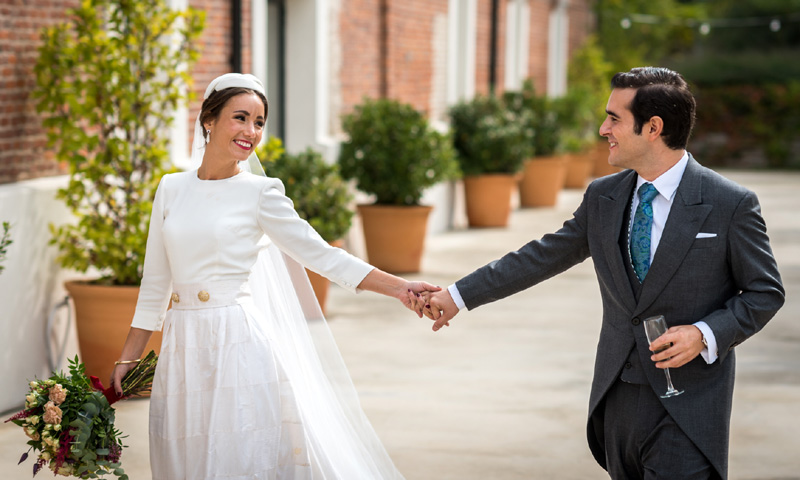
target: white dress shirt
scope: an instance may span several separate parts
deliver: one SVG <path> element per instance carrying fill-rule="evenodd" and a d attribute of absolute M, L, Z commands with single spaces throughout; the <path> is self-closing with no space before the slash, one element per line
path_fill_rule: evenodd
<path fill-rule="evenodd" d="M 650 262 L 652 262 L 668 218 L 674 197 L 688 163 L 688 153 L 684 151 L 683 156 L 675 165 L 651 182 L 659 193 L 652 201 L 653 211 L 653 222 L 651 232 L 651 241 Z M 701 355 L 708 364 L 712 363 L 718 358 L 716 341 L 712 331 L 705 321 L 699 321 L 694 324 L 702 333 L 709 347 L 702 350 Z M 459 309 L 467 308 L 455 284 L 448 286 L 448 291 Z M 628 228 L 630 233 L 633 220 L 633 215 L 639 202 L 638 195 L 633 195 L 631 209 L 630 222 Z M 638 175 L 635 191 L 643 184 L 648 181 Z"/>

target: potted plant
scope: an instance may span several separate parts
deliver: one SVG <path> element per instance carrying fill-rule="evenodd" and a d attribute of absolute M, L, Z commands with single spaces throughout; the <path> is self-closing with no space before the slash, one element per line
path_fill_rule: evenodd
<path fill-rule="evenodd" d="M 410 105 L 389 99 L 366 100 L 343 118 L 342 127 L 348 138 L 342 144 L 338 160 L 343 178 L 354 179 L 358 190 L 375 196 L 374 205 L 357 205 L 363 226 L 367 253 L 370 263 L 381 269 L 392 272 L 419 272 L 427 226 L 427 219 L 432 207 L 419 204 L 425 189 L 439 182 L 458 177 L 458 168 L 449 135 L 433 130 L 425 116 Z"/>
<path fill-rule="evenodd" d="M 521 207 L 533 207 L 552 206 L 556 204 L 559 192 L 563 189 L 567 172 L 567 162 L 565 156 L 555 154 L 560 141 L 561 127 L 555 101 L 545 96 L 537 96 L 532 81 L 529 79 L 524 82 L 522 90 L 506 92 L 503 97 L 508 109 L 528 126 L 524 131 L 528 142 L 531 147 L 530 152 L 532 156 L 525 160 L 519 185 Z"/>
<path fill-rule="evenodd" d="M 56 160 L 68 166 L 69 182 L 56 194 L 72 211 L 76 222 L 50 227 L 53 234 L 51 242 L 59 247 L 61 267 L 100 276 L 97 280 L 86 282 L 67 282 L 66 287 L 75 305 L 80 352 L 88 372 L 101 378 L 109 378 L 131 322 L 140 283 L 150 214 L 154 193 L 161 177 L 168 169 L 168 135 L 174 109 L 187 98 L 190 68 L 199 53 L 193 42 L 202 30 L 203 14 L 194 10 L 175 11 L 165 0 L 134 2 L 118 0 L 86 0 L 70 12 L 70 20 L 44 30 L 35 71 L 36 87 L 33 94 Z M 159 349 L 160 336 L 155 334 L 147 348 Z"/>
<path fill-rule="evenodd" d="M 531 149 L 526 139 L 524 122 L 507 110 L 503 102 L 493 96 L 479 96 L 469 101 L 461 102 L 450 108 L 451 127 L 454 133 L 454 145 L 458 153 L 459 164 L 464 175 L 465 192 L 468 222 L 471 227 L 501 227 L 507 225 L 511 209 L 511 197 L 521 168 Z"/>
<path fill-rule="evenodd" d="M 353 198 L 346 182 L 339 173 L 338 165 L 327 163 L 320 153 L 310 148 L 299 154 L 283 154 L 282 141 L 272 136 L 265 145 L 258 148 L 256 152 L 268 176 L 281 179 L 286 189 L 286 195 L 293 200 L 295 208 L 299 216 L 309 222 L 325 241 L 336 247 L 342 247 L 342 240 L 351 227 L 353 211 L 348 207 Z M 321 309 L 324 311 L 330 283 L 326 278 L 311 271 L 306 270 Z"/>
<path fill-rule="evenodd" d="M 594 103 L 592 97 L 588 91 L 579 87 L 574 87 L 566 95 L 557 99 L 556 103 L 562 131 L 560 142 L 558 149 L 566 154 L 567 164 L 567 171 L 564 187 L 580 189 L 584 188 L 594 169 L 594 157 L 590 154 L 591 146 L 597 142 L 599 125 L 594 122 L 595 117 L 592 107 Z"/>
<path fill-rule="evenodd" d="M 564 148 L 572 152 L 567 185 L 576 188 L 584 188 L 588 176 L 600 177 L 620 170 L 608 164 L 608 142 L 599 136 L 598 130 L 605 118 L 605 107 L 609 92 L 608 84 L 614 72 L 613 66 L 606 60 L 595 36 L 589 36 L 582 46 L 575 51 L 568 65 L 568 81 L 570 91 L 564 100 L 564 110 L 568 125 Z"/>

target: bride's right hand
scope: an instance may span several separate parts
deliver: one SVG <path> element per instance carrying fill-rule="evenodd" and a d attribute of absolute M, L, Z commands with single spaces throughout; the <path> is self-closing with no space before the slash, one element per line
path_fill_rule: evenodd
<path fill-rule="evenodd" d="M 127 364 L 117 364 L 112 372 L 111 377 L 111 383 L 118 398 L 123 396 L 123 391 L 121 386 L 121 382 L 125 375 L 137 365 L 136 363 L 129 363 Z"/>

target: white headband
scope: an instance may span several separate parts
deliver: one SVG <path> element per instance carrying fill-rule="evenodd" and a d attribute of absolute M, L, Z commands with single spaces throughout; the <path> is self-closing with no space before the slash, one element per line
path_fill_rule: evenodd
<path fill-rule="evenodd" d="M 215 78 L 208 86 L 204 95 L 204 100 L 208 98 L 213 92 L 235 87 L 250 89 L 267 97 L 262 82 L 256 77 L 250 74 L 228 73 Z M 192 144 L 191 169 L 197 169 L 201 165 L 206 142 L 200 120 L 200 115 L 199 113 L 195 123 L 194 139 Z M 240 167 L 245 170 L 257 175 L 265 176 L 263 168 L 258 160 L 257 156 L 253 152 L 247 161 L 240 162 Z"/>
<path fill-rule="evenodd" d="M 228 88 L 237 87 L 250 89 L 260 93 L 265 96 L 267 96 L 262 83 L 256 76 L 250 74 L 228 73 L 215 78 L 208 86 L 204 95 L 204 99 L 208 98 L 212 92 L 223 90 Z"/>

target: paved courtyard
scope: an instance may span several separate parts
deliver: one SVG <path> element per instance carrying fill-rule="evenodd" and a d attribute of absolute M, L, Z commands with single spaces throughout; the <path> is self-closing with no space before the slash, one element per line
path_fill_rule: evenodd
<path fill-rule="evenodd" d="M 334 286 L 327 306 L 330 324 L 359 393 L 363 406 L 399 469 L 410 480 L 438 480 L 605 479 L 608 475 L 593 461 L 585 440 L 585 420 L 600 317 L 600 297 L 590 260 L 562 275 L 501 302 L 460 314 L 447 329 L 432 334 L 429 320 L 420 320 L 391 300 L 371 293 L 352 295 Z M 762 332 L 738 348 L 738 366 L 731 434 L 730 473 L 731 480 L 777 480 L 800 479 L 800 241 L 800 173 L 750 172 L 724 171 L 725 175 L 757 192 L 787 292 L 787 304 Z M 580 202 L 582 192 L 573 190 L 562 193 L 556 208 L 515 210 L 508 229 L 460 230 L 432 236 L 428 241 L 422 274 L 412 276 L 444 286 L 510 250 L 559 227 Z M 117 426 L 130 437 L 122 460 L 131 480 L 150 480 L 147 433 L 148 400 L 132 400 L 118 404 Z M 0 424 L 0 478 L 8 480 L 30 479 L 32 460 L 16 466 L 27 438 L 12 424 Z"/>

